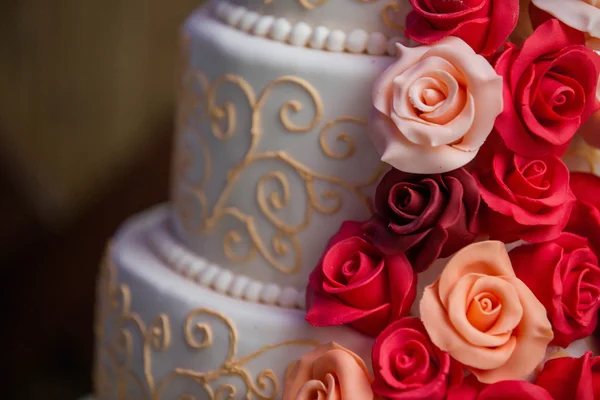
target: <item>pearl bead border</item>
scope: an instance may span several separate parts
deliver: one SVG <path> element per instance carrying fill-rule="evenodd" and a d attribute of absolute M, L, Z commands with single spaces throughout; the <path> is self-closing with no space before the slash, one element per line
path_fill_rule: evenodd
<path fill-rule="evenodd" d="M 245 7 L 232 4 L 226 1 L 215 1 L 212 6 L 213 14 L 223 23 L 254 36 L 266 38 L 298 47 L 306 47 L 334 52 L 344 52 L 360 54 L 395 56 L 397 52 L 396 43 L 400 43 L 407 46 L 417 45 L 407 38 L 402 36 L 389 38 L 381 32 L 375 32 L 369 33 L 362 29 L 356 29 L 347 33 L 336 29 L 332 30 L 324 26 L 311 27 L 307 22 L 292 23 L 284 17 L 277 18 L 271 15 L 262 15 Z"/>
<path fill-rule="evenodd" d="M 265 283 L 255 280 L 243 275 L 238 275 L 207 260 L 195 254 L 181 245 L 168 229 L 168 224 L 164 222 L 153 228 L 147 235 L 151 246 L 155 252 L 167 265 L 174 272 L 202 286 L 212 289 L 217 292 L 235 298 L 255 303 L 260 303 L 288 308 L 294 308 L 305 309 L 305 292 L 292 287 L 283 288 L 273 283 Z"/>

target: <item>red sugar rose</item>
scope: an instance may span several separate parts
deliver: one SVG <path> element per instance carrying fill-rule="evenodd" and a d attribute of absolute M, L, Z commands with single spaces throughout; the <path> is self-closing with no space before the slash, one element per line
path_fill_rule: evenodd
<path fill-rule="evenodd" d="M 587 238 L 590 246 L 597 256 L 600 256 L 600 177 L 590 173 L 576 172 L 571 172 L 570 183 L 571 189 L 577 200 L 571 213 L 569 221 L 565 230 Z"/>
<path fill-rule="evenodd" d="M 348 324 L 357 330 L 368 335 L 375 336 L 393 321 L 407 315 L 416 297 L 416 285 L 417 279 L 409 262 L 403 254 L 390 256 L 383 253 L 361 237 L 362 223 L 348 221 L 343 223 L 338 233 L 333 236 L 319 263 L 310 275 L 307 296 L 308 311 L 306 317 L 308 322 L 317 327 Z"/>
<path fill-rule="evenodd" d="M 459 37 L 471 46 L 477 53 L 488 56 L 496 52 L 502 45 L 516 26 L 519 14 L 519 0 L 410 0 L 413 9 L 407 18 L 406 36 L 420 43 L 429 44 L 437 42 L 443 38 L 449 36 Z"/>
<path fill-rule="evenodd" d="M 596 90 L 600 68 L 600 57 L 583 45 L 583 35 L 553 19 L 541 24 L 525 42 L 520 50 L 513 44 L 507 43 L 504 50 L 495 61 L 496 72 L 504 78 L 504 110 L 496 119 L 495 128 L 509 149 L 520 155 L 536 158 L 550 154 L 561 155 L 578 129 L 600 106 L 596 99 Z"/>
<path fill-rule="evenodd" d="M 567 347 L 573 341 L 584 338 L 592 334 L 597 324 L 597 315 L 600 304 L 600 270 L 597 257 L 588 247 L 586 239 L 570 233 L 563 233 L 554 241 L 538 244 L 519 246 L 510 252 L 511 261 L 516 274 L 532 291 L 545 308 L 553 328 L 554 338 L 551 344 Z"/>
<path fill-rule="evenodd" d="M 536 385 L 543 387 L 549 392 L 554 400 L 592 400 L 600 398 L 600 358 L 592 356 L 592 352 L 587 352 L 584 356 L 577 358 L 566 357 L 554 359 L 546 362 L 543 369 L 537 378 Z"/>
<path fill-rule="evenodd" d="M 575 199 L 569 187 L 569 170 L 557 156 L 549 156 L 542 159 L 530 159 L 514 154 L 505 148 L 499 147 L 493 157 L 490 168 L 477 170 L 474 174 L 483 200 L 487 207 L 482 209 L 482 220 L 486 223 L 488 232 L 492 240 L 500 240 L 506 243 L 522 240 L 536 243 L 556 239 L 560 234 L 567 223 Z"/>
<path fill-rule="evenodd" d="M 447 173 L 431 175 L 419 175 L 406 173 L 393 169 L 383 177 L 376 190 L 375 205 L 377 213 L 364 227 L 365 234 L 386 254 L 397 254 L 405 253 L 417 272 L 425 270 L 439 257 L 448 257 L 465 246 L 473 242 L 479 232 L 479 221 L 478 217 L 481 199 L 475 180 L 463 167 Z"/>
<path fill-rule="evenodd" d="M 546 389 L 528 382 L 520 380 L 510 380 L 502 381 L 489 385 L 482 384 L 472 375 L 465 379 L 462 384 L 448 392 L 447 400 L 543 400 L 554 400 Z"/>
<path fill-rule="evenodd" d="M 461 383 L 463 375 L 462 366 L 447 354 L 432 344 L 422 322 L 417 318 L 404 318 L 391 324 L 378 336 L 374 345 L 372 355 L 373 369 L 375 378 L 372 386 L 373 392 L 384 399 L 399 400 L 441 400 L 445 398 L 447 390 Z"/>

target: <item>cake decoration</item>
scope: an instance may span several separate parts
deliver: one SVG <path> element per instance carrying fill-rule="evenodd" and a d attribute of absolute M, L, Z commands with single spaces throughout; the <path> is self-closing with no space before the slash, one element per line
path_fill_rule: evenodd
<path fill-rule="evenodd" d="M 576 340 L 585 338 L 592 334 L 597 324 L 598 312 L 600 305 L 600 269 L 598 265 L 598 259 L 588 246 L 587 240 L 582 237 L 569 233 L 563 233 L 556 239 L 546 243 L 522 245 L 514 249 L 509 253 L 516 275 L 530 288 L 546 309 L 554 331 L 554 339 L 552 343 L 564 348 Z"/>
<path fill-rule="evenodd" d="M 504 89 L 504 111 L 496 118 L 495 128 L 508 148 L 518 154 L 530 157 L 541 157 L 548 154 L 562 155 L 578 129 L 599 107 L 596 95 L 600 65 L 600 57 L 593 51 L 583 46 L 584 38 L 582 34 L 567 27 L 555 19 L 551 19 L 540 25 L 518 50 L 515 44 L 507 43 L 494 64 L 497 72 L 503 77 Z"/>
<path fill-rule="evenodd" d="M 551 155 L 544 158 L 529 158 L 520 156 L 499 145 L 490 163 L 490 168 L 481 168 L 473 173 L 478 185 L 485 206 L 482 210 L 482 220 L 490 237 L 508 243 L 520 240 L 535 242 L 541 242 L 556 239 L 567 224 L 575 199 L 569 185 L 569 170 L 559 158 Z"/>
<path fill-rule="evenodd" d="M 442 400 L 446 398 L 446 392 L 461 383 L 463 379 L 463 373 L 462 366 L 450 357 L 448 353 L 442 351 L 432 343 L 421 321 L 417 318 L 404 318 L 389 325 L 378 337 L 373 348 L 373 369 L 375 377 L 372 390 L 382 398 L 397 400 Z"/>
<path fill-rule="evenodd" d="M 371 387 L 372 378 L 364 361 L 357 355 L 351 351 L 333 342 L 321 346 L 310 352 L 290 366 L 286 374 L 286 381 L 283 391 L 283 399 L 309 400 L 316 399 L 339 400 L 348 399 L 375 400 L 376 398 Z"/>
<path fill-rule="evenodd" d="M 474 158 L 493 128 L 495 118 L 503 111 L 502 80 L 485 58 L 477 54 L 462 40 L 454 37 L 449 37 L 434 45 L 411 48 L 398 44 L 398 59 L 376 81 L 372 92 L 374 108 L 371 115 L 369 133 L 383 161 L 401 171 L 424 174 L 446 172 L 464 166 Z"/>
<path fill-rule="evenodd" d="M 556 400 L 546 389 L 526 381 L 518 380 L 512 380 L 502 381 L 489 385 L 482 384 L 471 376 L 466 378 L 462 384 L 448 392 L 447 400 L 497 400 L 504 399 L 533 400 Z"/>
<path fill-rule="evenodd" d="M 363 223 L 347 221 L 343 224 L 339 232 L 333 236 L 319 264 L 311 274 L 307 291 L 307 304 L 309 308 L 306 319 L 315 326 L 327 326 L 343 324 L 349 324 L 359 331 L 375 337 L 391 322 L 401 317 L 407 316 L 416 296 L 416 277 L 410 264 L 404 254 L 386 255 L 361 237 Z"/>
<path fill-rule="evenodd" d="M 588 239 L 590 247 L 600 259 L 600 177 L 590 173 L 578 172 L 573 172 L 570 177 L 570 186 L 576 199 L 575 203 L 565 230 L 571 232 Z"/>
<path fill-rule="evenodd" d="M 554 359 L 547 362 L 536 381 L 536 385 L 545 388 L 551 395 L 553 400 L 592 399 L 600 398 L 599 371 L 600 358 L 592 356 L 592 352 L 586 352 L 586 354 L 580 358 L 564 357 Z"/>
<path fill-rule="evenodd" d="M 410 0 L 413 9 L 407 18 L 406 35 L 415 41 L 425 44 L 435 43 L 446 37 L 452 36 L 464 39 L 477 53 L 487 56 L 494 54 L 504 43 L 515 27 L 519 16 L 519 0 Z"/>
<path fill-rule="evenodd" d="M 547 347 L 553 337 L 552 327 L 547 317 L 545 308 L 532 292 L 515 274 L 504 243 L 496 241 L 485 241 L 464 247 L 450 260 L 436 282 L 426 288 L 420 301 L 421 318 L 433 343 L 461 363 L 481 382 L 492 383 L 503 380 L 526 379 L 544 359 Z"/>
<path fill-rule="evenodd" d="M 416 272 L 426 270 L 436 259 L 448 257 L 465 246 L 473 242 L 479 233 L 479 214 L 481 199 L 477 182 L 465 168 L 460 168 L 443 174 L 427 175 L 409 174 L 393 169 L 384 176 L 376 189 L 375 202 L 376 212 L 363 229 L 366 236 L 377 243 L 378 248 L 389 254 L 406 254 Z"/>

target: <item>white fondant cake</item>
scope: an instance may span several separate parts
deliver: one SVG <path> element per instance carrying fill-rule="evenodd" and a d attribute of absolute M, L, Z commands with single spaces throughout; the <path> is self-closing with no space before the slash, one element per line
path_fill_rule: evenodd
<path fill-rule="evenodd" d="M 97 344 L 95 375 L 97 400 L 151 399 L 281 399 L 287 367 L 319 345 L 334 341 L 356 353 L 369 366 L 374 339 L 347 327 L 314 328 L 305 321 L 305 291 L 311 270 L 317 265 L 328 242 L 346 220 L 367 220 L 373 213 L 374 190 L 386 169 L 365 131 L 373 106 L 371 95 L 375 80 L 396 60 L 396 42 L 410 44 L 402 33 L 409 0 L 215 0 L 193 14 L 182 28 L 182 65 L 170 204 L 149 211 L 126 222 L 109 246 L 98 285 Z M 563 158 L 571 169 L 595 172 L 600 164 L 597 152 L 577 139 Z M 438 277 L 448 259 L 442 259 L 418 277 L 417 296 Z M 592 347 L 590 340 L 578 340 L 564 351 L 576 357 Z M 431 92 L 421 102 L 434 101 L 442 92 Z M 410 314 L 418 316 L 419 302 L 415 301 Z M 564 352 L 550 346 L 546 355 Z M 460 82 L 462 73 L 452 70 Z M 460 139 L 449 144 L 460 146 Z"/>
<path fill-rule="evenodd" d="M 127 399 L 149 399 L 276 398 L 280 396 L 283 378 L 288 365 L 319 344 L 335 341 L 354 350 L 365 359 L 369 359 L 372 340 L 348 328 L 317 329 L 304 322 L 304 311 L 261 304 L 219 293 L 213 289 L 218 284 L 218 277 L 200 284 L 189 277 L 171 270 L 153 246 L 151 235 L 167 226 L 172 209 L 166 206 L 153 209 L 133 219 L 123 226 L 111 244 L 104 261 L 98 287 L 96 393 L 98 400 Z M 201 259 L 188 258 L 184 263 L 204 263 Z"/>

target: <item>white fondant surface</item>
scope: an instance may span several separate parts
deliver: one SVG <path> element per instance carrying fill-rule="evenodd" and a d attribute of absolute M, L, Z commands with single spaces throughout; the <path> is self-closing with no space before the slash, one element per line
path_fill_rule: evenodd
<path fill-rule="evenodd" d="M 232 398 L 241 400 L 251 390 L 250 398 L 263 398 L 251 392 L 255 389 L 266 398 L 277 398 L 276 388 L 266 375 L 273 376 L 277 386 L 280 390 L 286 367 L 315 346 L 293 341 L 337 342 L 357 352 L 368 362 L 373 341 L 347 328 L 314 328 L 304 321 L 304 311 L 246 302 L 219 294 L 173 272 L 156 257 L 148 243 L 149 232 L 158 220 L 165 218 L 167 210 L 161 207 L 137 216 L 124 225 L 112 243 L 106 266 L 99 283 L 99 300 L 97 332 L 97 365 L 96 376 L 98 400 L 110 400 L 123 398 L 188 399 L 208 399 L 220 390 L 230 392 L 232 384 L 236 391 Z M 192 335 L 186 339 L 186 328 Z M 269 348 L 283 344 L 280 348 Z"/>
<path fill-rule="evenodd" d="M 365 132 L 367 118 L 371 108 L 371 86 L 377 75 L 394 60 L 390 57 L 328 52 L 296 47 L 247 34 L 209 17 L 204 10 L 190 17 L 183 29 L 185 68 L 180 104 L 173 187 L 173 201 L 176 212 L 175 230 L 179 238 L 191 249 L 211 262 L 256 280 L 303 289 L 329 238 L 346 219 L 365 219 L 371 214 L 370 205 L 375 185 L 385 169 Z"/>

